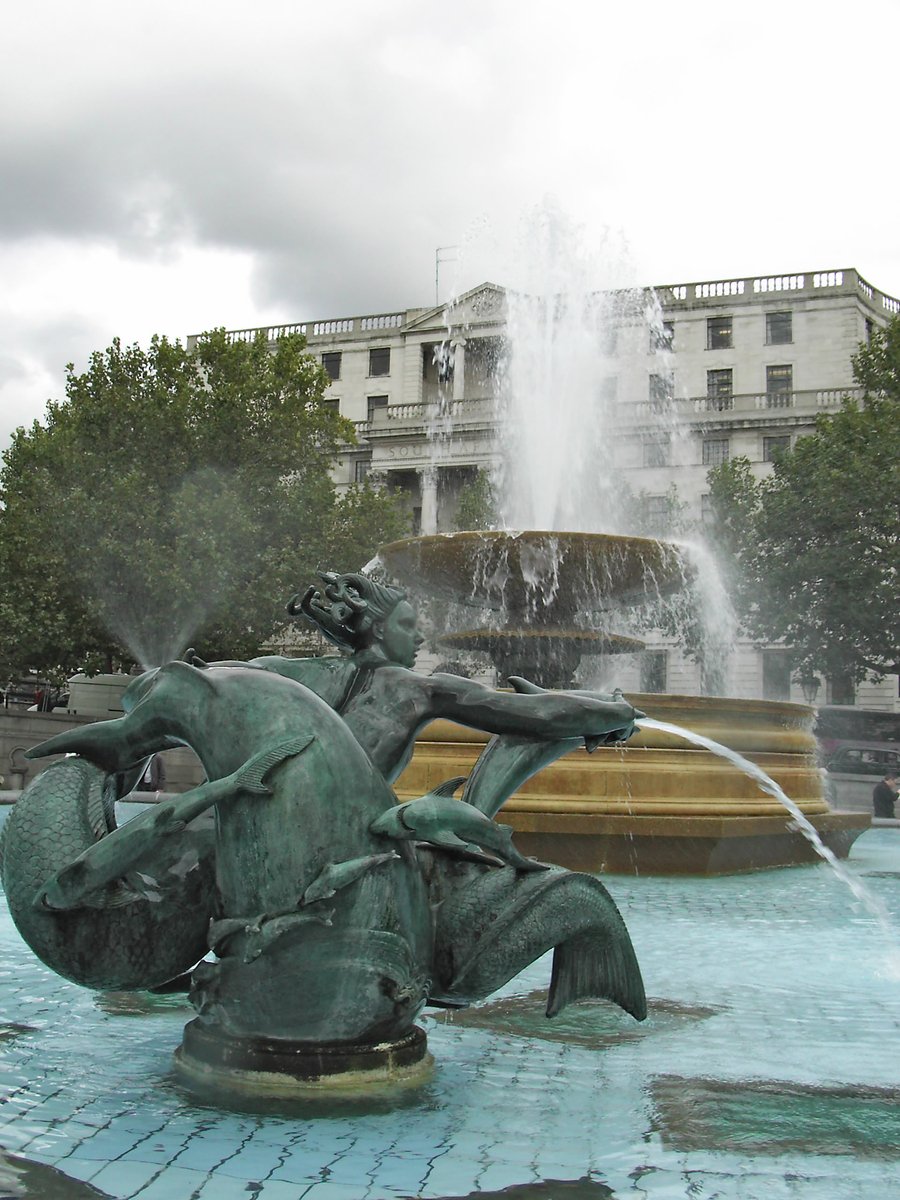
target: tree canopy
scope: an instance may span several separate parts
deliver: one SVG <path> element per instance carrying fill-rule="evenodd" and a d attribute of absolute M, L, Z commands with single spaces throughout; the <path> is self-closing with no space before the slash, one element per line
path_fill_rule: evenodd
<path fill-rule="evenodd" d="M 191 640 L 202 644 L 206 653 L 231 657 L 252 654 L 284 622 L 284 602 L 322 566 L 357 570 L 384 541 L 403 535 L 403 522 L 391 497 L 366 486 L 337 496 L 330 472 L 342 444 L 354 441 L 354 428 L 323 399 L 328 379 L 297 334 L 280 338 L 272 349 L 262 333 L 250 341 L 234 341 L 221 330 L 202 335 L 193 351 L 157 336 L 146 350 L 118 342 L 93 355 L 83 375 L 68 367 L 65 400 L 49 402 L 44 421 L 17 431 L 0 467 L 0 658 L 3 670 L 62 674 L 115 661 L 150 665 L 179 654 Z"/>
<path fill-rule="evenodd" d="M 879 330 L 854 358 L 854 374 L 865 390 L 861 405 L 847 398 L 838 412 L 818 417 L 814 434 L 799 438 L 792 449 L 777 454 L 771 476 L 756 481 L 746 460 L 735 459 L 710 473 L 713 520 L 710 534 L 729 564 L 732 583 L 745 624 L 752 635 L 768 641 L 783 640 L 791 648 L 795 678 L 807 679 L 819 674 L 856 683 L 871 673 L 876 677 L 900 670 L 897 611 L 900 558 L 900 319 Z"/>

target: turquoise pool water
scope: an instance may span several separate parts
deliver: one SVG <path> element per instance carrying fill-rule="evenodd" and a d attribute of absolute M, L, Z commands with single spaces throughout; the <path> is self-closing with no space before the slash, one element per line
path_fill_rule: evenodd
<path fill-rule="evenodd" d="M 430 1010 L 424 1019 L 437 1068 L 431 1083 L 400 1098 L 233 1113 L 199 1103 L 179 1086 L 172 1072 L 172 1053 L 192 1012 L 184 999 L 128 994 L 101 997 L 51 975 L 26 949 L 2 908 L 0 995 L 0 1196 L 68 1200 L 99 1195 L 124 1200 L 379 1200 L 500 1195 L 509 1200 L 598 1200 L 602 1197 L 702 1200 L 887 1200 L 900 1194 L 900 949 L 824 864 L 717 879 L 611 878 L 606 882 L 626 917 L 643 970 L 652 1012 L 643 1026 L 607 1005 L 583 1005 L 547 1022 L 538 995 L 549 979 L 549 957 L 532 966 L 490 1004 L 448 1020 Z M 849 862 L 900 925 L 900 829 L 871 829 L 857 841 Z"/>

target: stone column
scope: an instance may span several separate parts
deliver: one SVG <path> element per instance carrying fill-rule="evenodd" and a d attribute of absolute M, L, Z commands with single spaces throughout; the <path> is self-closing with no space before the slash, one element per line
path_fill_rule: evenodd
<path fill-rule="evenodd" d="M 419 470 L 420 491 L 421 499 L 421 534 L 426 535 L 437 533 L 438 501 L 437 489 L 438 481 L 438 472 L 436 467 L 426 467 Z"/>
<path fill-rule="evenodd" d="M 465 371 L 465 352 L 466 340 L 463 336 L 451 339 L 451 345 L 454 357 L 453 385 L 452 398 L 455 401 L 464 399 Z"/>

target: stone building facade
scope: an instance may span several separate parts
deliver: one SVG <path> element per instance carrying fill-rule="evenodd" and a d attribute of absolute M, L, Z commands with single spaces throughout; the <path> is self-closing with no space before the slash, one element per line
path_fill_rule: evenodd
<path fill-rule="evenodd" d="M 770 471 L 773 453 L 811 431 L 817 414 L 838 410 L 844 395 L 858 396 L 850 360 L 861 344 L 900 310 L 900 301 L 875 289 L 854 268 L 663 285 L 646 291 L 643 313 L 655 312 L 654 321 L 630 320 L 615 331 L 611 369 L 607 346 L 604 377 L 596 383 L 615 404 L 616 461 L 634 493 L 663 512 L 673 487 L 686 511 L 702 522 L 709 468 L 730 457 L 745 456 L 760 477 Z M 358 445 L 346 448 L 336 471 L 341 487 L 374 475 L 405 496 L 414 530 L 429 533 L 454 530 L 460 489 L 496 459 L 495 379 L 506 336 L 506 293 L 487 282 L 446 305 L 269 327 L 268 336 L 301 331 L 331 378 L 328 398 L 356 425 Z M 783 647 L 742 646 L 734 657 L 729 690 L 736 695 L 802 700 Z M 639 662 L 617 664 L 616 679 L 624 685 L 694 694 L 703 688 L 698 667 L 661 638 Z M 897 677 L 862 685 L 854 696 L 825 687 L 816 700 L 899 710 Z M 253 337 L 257 330 L 232 331 L 234 339 Z"/>

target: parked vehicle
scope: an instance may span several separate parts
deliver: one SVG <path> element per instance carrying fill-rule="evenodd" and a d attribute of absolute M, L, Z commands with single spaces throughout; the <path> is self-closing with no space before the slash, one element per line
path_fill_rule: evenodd
<path fill-rule="evenodd" d="M 837 809 L 872 812 L 872 791 L 876 781 L 892 771 L 900 775 L 900 713 L 874 711 L 841 706 L 824 706 L 818 710 L 815 729 L 821 762 L 826 771 L 824 786 L 829 803 Z"/>
<path fill-rule="evenodd" d="M 845 749 L 863 749 L 868 748 L 893 750 L 900 749 L 900 713 L 860 709 L 850 706 L 823 706 L 818 709 L 814 730 L 819 746 L 823 765 L 829 769 L 832 758 Z"/>

